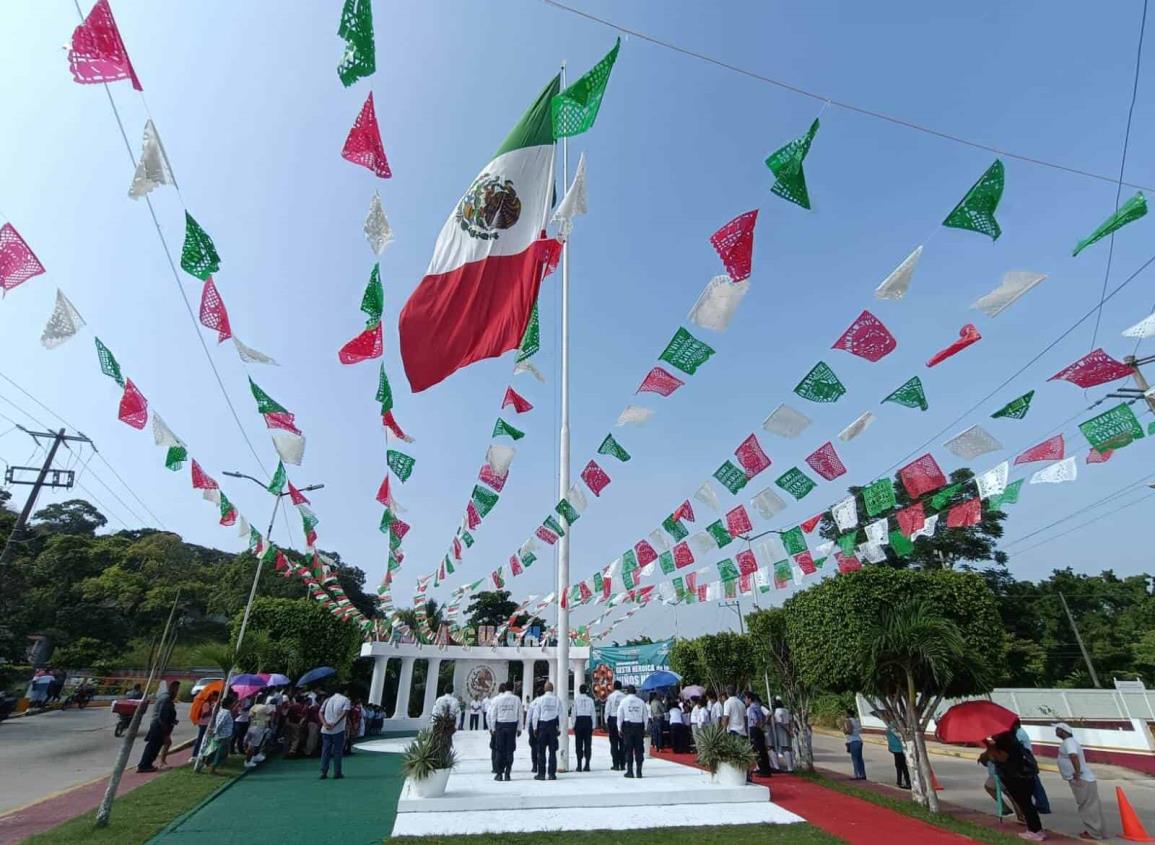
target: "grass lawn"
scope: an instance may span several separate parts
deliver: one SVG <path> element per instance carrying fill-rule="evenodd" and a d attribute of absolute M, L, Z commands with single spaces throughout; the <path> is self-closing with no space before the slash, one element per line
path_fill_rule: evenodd
<path fill-rule="evenodd" d="M 977 841 L 1003 845 L 1022 842 L 1013 826 L 1005 833 L 967 820 L 954 817 L 946 813 L 932 814 L 909 799 L 895 798 L 879 794 L 870 790 L 860 788 L 848 782 L 828 778 L 819 773 L 809 773 L 797 772 L 798 775 L 810 778 L 821 783 L 824 787 L 850 795 L 949 831 L 968 837 Z"/>
<path fill-rule="evenodd" d="M 672 842 L 692 842 L 696 845 L 733 845 L 737 842 L 747 845 L 826 845 L 843 841 L 809 825 L 800 823 L 788 825 L 752 825 L 662 828 L 643 830 L 611 830 L 567 831 L 549 833 L 491 834 L 453 836 L 399 837 L 387 839 L 388 845 L 500 845 L 619 845 L 668 845 Z"/>
<path fill-rule="evenodd" d="M 198 775 L 188 765 L 157 776 L 148 783 L 116 799 L 109 826 L 98 829 L 95 824 L 95 811 L 85 814 L 45 832 L 24 840 L 23 845 L 70 845 L 77 843 L 96 845 L 143 845 L 175 819 L 192 809 L 241 772 L 241 758 L 234 756 L 214 777 L 206 771 Z"/>

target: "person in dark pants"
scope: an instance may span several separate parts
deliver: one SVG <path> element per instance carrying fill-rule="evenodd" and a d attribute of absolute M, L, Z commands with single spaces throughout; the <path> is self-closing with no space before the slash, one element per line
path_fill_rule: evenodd
<path fill-rule="evenodd" d="M 611 752 L 612 763 L 611 770 L 619 771 L 625 768 L 625 761 L 622 737 L 619 730 L 618 710 L 625 694 L 622 690 L 621 682 L 615 680 L 613 684 L 613 690 L 606 699 L 604 711 Z"/>
<path fill-rule="evenodd" d="M 516 745 L 516 739 L 520 736 L 521 700 L 510 691 L 512 684 L 504 684 L 500 687 L 501 693 L 493 702 L 493 721 L 495 741 L 498 755 L 498 770 L 494 780 L 510 781 L 512 767 Z"/>
<path fill-rule="evenodd" d="M 577 764 L 576 771 L 581 772 L 583 758 L 585 763 L 584 770 L 588 772 L 592 748 L 592 737 L 595 706 L 593 699 L 588 695 L 589 687 L 583 684 L 575 698 L 573 708 Z"/>
<path fill-rule="evenodd" d="M 980 759 L 980 763 L 992 762 L 1006 792 L 1022 812 L 1028 830 L 1020 836 L 1033 841 L 1043 841 L 1042 824 L 1033 801 L 1034 782 L 1039 770 L 1033 754 L 1020 743 L 1012 731 L 995 736 Z"/>
<path fill-rule="evenodd" d="M 905 754 L 905 750 L 900 737 L 894 724 L 887 724 L 886 738 L 888 749 L 893 755 L 896 773 L 897 786 L 902 789 L 911 789 L 910 774 Z"/>
<path fill-rule="evenodd" d="M 538 736 L 534 726 L 534 715 L 537 709 L 539 700 L 542 694 L 541 688 L 536 688 L 534 692 L 534 697 L 526 709 L 525 720 L 525 725 L 528 735 L 528 742 L 531 755 L 532 773 L 536 776 L 539 772 L 544 774 L 544 767 L 542 760 L 541 749 Z"/>
<path fill-rule="evenodd" d="M 637 696 L 635 687 L 631 685 L 626 689 L 626 693 L 618 708 L 618 716 L 621 726 L 624 763 L 626 769 L 625 778 L 641 778 L 644 755 L 644 739 L 646 724 L 650 717 L 650 710 L 646 703 Z"/>
<path fill-rule="evenodd" d="M 772 773 L 770 767 L 765 732 L 765 714 L 761 706 L 759 695 L 748 690 L 744 695 L 746 706 L 746 722 L 749 740 L 757 758 L 757 775 L 768 778 Z"/>
<path fill-rule="evenodd" d="M 533 703 L 537 706 L 532 710 L 531 721 L 531 728 L 537 738 L 538 758 L 537 780 L 556 780 L 558 741 L 561 704 L 556 694 L 552 683 L 546 681 L 543 694 Z"/>
<path fill-rule="evenodd" d="M 158 696 L 156 709 L 146 735 L 145 746 L 138 764 L 137 773 L 156 772 L 157 768 L 153 765 L 165 741 L 177 723 L 175 703 L 180 685 L 178 681 L 173 681 L 168 684 L 167 689 Z"/>

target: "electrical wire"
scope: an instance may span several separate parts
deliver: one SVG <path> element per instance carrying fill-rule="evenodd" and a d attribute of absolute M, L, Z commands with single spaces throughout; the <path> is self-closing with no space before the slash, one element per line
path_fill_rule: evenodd
<path fill-rule="evenodd" d="M 159 240 L 171 271 L 171 275 L 193 325 L 195 334 L 228 408 L 238 428 L 254 459 L 264 475 L 270 474 L 260 457 L 242 423 L 238 413 L 228 393 L 200 329 L 199 321 L 181 282 L 181 278 L 150 198 L 147 194 L 144 198 Z M 102 83 L 127 153 L 134 169 L 137 164 L 123 121 L 108 84 Z M 84 16 L 78 1 L 74 0 L 77 13 L 83 21 Z"/>
<path fill-rule="evenodd" d="M 1155 491 L 1152 491 L 1134 501 L 1117 509 L 1093 518 L 1071 528 L 1043 540 L 1025 549 L 1019 550 L 1017 554 L 1024 554 L 1032 550 L 1090 525 L 1100 520 L 1119 513 L 1143 502 L 1155 495 Z"/>
<path fill-rule="evenodd" d="M 664 40 L 554 0 L 539 0 L 546 5 L 599 24 L 649 43 L 737 74 L 799 95 L 824 102 L 841 109 L 973 148 L 990 152 L 1003 157 L 1041 166 L 1071 174 L 1148 191 L 1155 189 L 1146 186 L 1125 182 L 1120 182 L 1113 177 L 1014 152 L 926 126 L 908 119 L 885 113 L 833 98 L 782 80 L 776 79 L 712 56 Z"/>
<path fill-rule="evenodd" d="M 93 441 L 89 440 L 93 450 L 101 462 L 132 497 L 159 527 L 165 530 L 169 530 L 165 524 L 138 495 L 133 487 L 126 482 L 117 470 L 104 456 Z M 80 432 L 79 427 L 66 419 L 6 374 L 0 370 L 0 378 L 7 382 L 30 400 L 68 428 Z M 1 399 L 19 410 L 46 430 L 53 428 L 1 394 Z M 94 473 L 93 477 L 112 492 Z M 140 519 L 141 525 L 146 524 L 146 520 Z"/>
<path fill-rule="evenodd" d="M 1002 382 L 925 441 L 907 453 L 878 476 L 888 475 L 912 457 L 920 452 L 979 408 L 1036 363 L 1100 309 L 1104 303 L 1110 300 L 1151 265 L 1155 262 L 1155 254 L 1142 264 L 1122 282 L 1106 295 L 1100 303 L 1088 311 L 1017 370 L 1006 378 Z"/>
<path fill-rule="evenodd" d="M 1115 214 L 1119 208 L 1123 184 L 1123 178 L 1127 157 L 1134 110 L 1136 101 L 1140 74 L 1143 44 L 1148 4 L 1148 0 L 1143 0 L 1143 5 L 1133 79 L 1133 83 L 1124 137 L 1115 202 Z M 1102 309 L 1111 270 L 1114 248 L 1115 232 L 1111 232 L 1109 239 L 1109 246 L 1100 299 L 1096 312 L 1095 324 L 1089 349 L 1094 350 L 1101 322 Z"/>

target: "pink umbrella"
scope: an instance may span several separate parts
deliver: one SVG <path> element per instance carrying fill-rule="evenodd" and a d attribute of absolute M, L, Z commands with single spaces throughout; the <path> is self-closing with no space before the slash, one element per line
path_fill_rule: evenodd
<path fill-rule="evenodd" d="M 706 693 L 703 687 L 699 685 L 691 685 L 681 689 L 680 697 L 684 700 L 688 700 L 695 696 L 701 697 Z"/>

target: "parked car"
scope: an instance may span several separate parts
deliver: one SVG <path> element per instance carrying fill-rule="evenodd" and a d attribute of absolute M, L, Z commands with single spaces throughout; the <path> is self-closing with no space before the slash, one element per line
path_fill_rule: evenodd
<path fill-rule="evenodd" d="M 192 697 L 194 697 L 200 693 L 207 685 L 213 682 L 223 682 L 225 678 L 218 676 L 201 677 L 192 687 L 191 692 Z"/>

